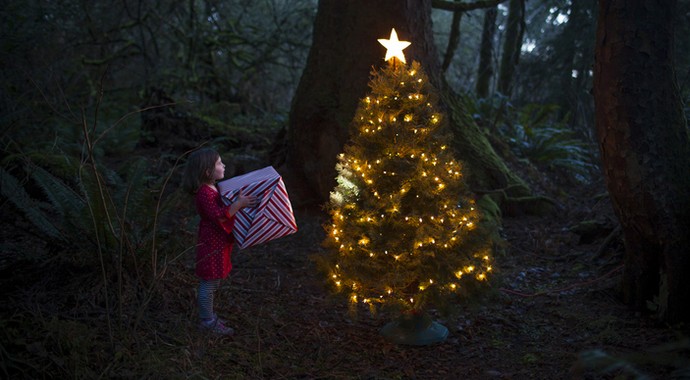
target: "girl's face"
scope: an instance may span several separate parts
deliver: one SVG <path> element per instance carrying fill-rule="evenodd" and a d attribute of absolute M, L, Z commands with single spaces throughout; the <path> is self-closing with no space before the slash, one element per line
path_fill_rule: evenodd
<path fill-rule="evenodd" d="M 225 166 L 222 161 L 220 157 L 216 160 L 214 167 L 213 172 L 211 176 L 214 182 L 218 180 L 220 180 L 224 178 Z"/>

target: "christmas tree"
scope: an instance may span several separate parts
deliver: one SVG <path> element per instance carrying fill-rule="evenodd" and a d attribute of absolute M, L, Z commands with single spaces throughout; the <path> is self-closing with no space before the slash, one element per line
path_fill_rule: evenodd
<path fill-rule="evenodd" d="M 462 165 L 454 157 L 449 147 L 451 140 L 443 114 L 437 106 L 438 98 L 419 62 L 406 63 L 402 51 L 410 42 L 398 41 L 394 29 L 389 40 L 379 40 L 388 50 L 387 67 L 372 71 L 369 94 L 361 100 L 351 125 L 350 138 L 337 162 L 337 185 L 332 193 L 328 207 L 331 222 L 325 226 L 327 234 L 325 245 L 330 248 L 326 257 L 329 280 L 336 291 L 347 295 L 353 306 L 365 304 L 374 312 L 380 306 L 395 306 L 405 312 L 423 311 L 430 306 L 441 308 L 485 282 L 492 269 L 491 256 L 491 240 L 482 227 L 481 214 L 465 188 Z"/>

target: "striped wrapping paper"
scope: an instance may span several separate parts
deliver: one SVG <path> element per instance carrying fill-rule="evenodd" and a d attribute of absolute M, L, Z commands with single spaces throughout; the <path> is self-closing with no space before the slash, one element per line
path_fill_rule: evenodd
<path fill-rule="evenodd" d="M 289 198 L 281 176 L 277 173 L 273 167 L 269 166 L 264 168 L 219 182 L 218 186 L 220 193 L 231 202 L 235 201 L 240 190 L 243 195 L 253 195 L 257 197 L 258 206 L 251 208 L 244 208 L 235 214 L 235 223 L 233 234 L 240 249 L 246 248 L 297 232 L 297 227 Z"/>

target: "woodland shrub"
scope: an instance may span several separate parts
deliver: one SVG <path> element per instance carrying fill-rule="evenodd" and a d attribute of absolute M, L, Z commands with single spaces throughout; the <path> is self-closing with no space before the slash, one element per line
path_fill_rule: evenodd
<path fill-rule="evenodd" d="M 515 156 L 528 161 L 542 170 L 546 170 L 568 180 L 584 183 L 588 182 L 594 169 L 593 158 L 593 146 L 577 136 L 568 125 L 568 115 L 558 119 L 559 108 L 555 105 L 543 104 L 529 104 L 519 107 L 514 106 L 506 97 L 499 94 L 487 99 L 476 99 L 472 102 L 467 102 L 473 108 L 469 110 L 476 121 L 492 134 L 508 145 Z"/>

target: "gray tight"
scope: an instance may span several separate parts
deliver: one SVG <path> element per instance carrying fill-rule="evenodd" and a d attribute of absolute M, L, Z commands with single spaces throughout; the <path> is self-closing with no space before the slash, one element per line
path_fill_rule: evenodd
<path fill-rule="evenodd" d="M 198 297 L 199 317 L 203 320 L 209 320 L 215 317 L 213 306 L 214 296 L 215 291 L 220 287 L 221 279 L 215 279 L 213 280 L 200 280 L 198 288 Z"/>

